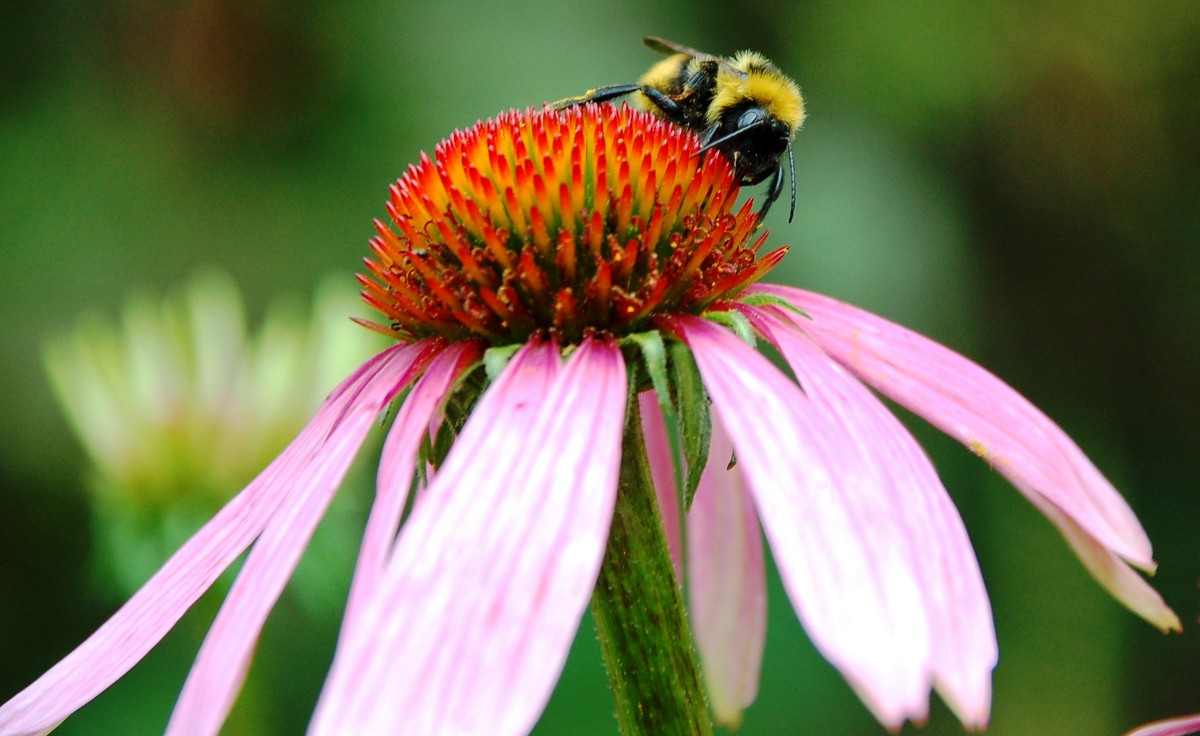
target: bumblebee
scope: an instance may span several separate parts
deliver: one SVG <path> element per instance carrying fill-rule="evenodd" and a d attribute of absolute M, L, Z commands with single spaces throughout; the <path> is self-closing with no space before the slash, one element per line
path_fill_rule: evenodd
<path fill-rule="evenodd" d="M 791 180 L 790 223 L 793 217 L 796 198 L 791 140 L 805 118 L 804 103 L 798 86 L 760 53 L 745 50 L 729 58 L 717 57 L 664 39 L 646 36 L 643 40 L 649 48 L 671 55 L 650 68 L 637 83 L 612 85 L 589 90 L 583 95 L 551 103 L 555 110 L 591 102 L 601 102 L 632 94 L 636 105 L 674 124 L 697 132 L 701 137 L 701 153 L 714 148 L 728 158 L 741 185 L 756 185 L 771 177 L 766 197 L 757 215 L 760 223 L 783 189 L 782 155 L 787 151 Z"/>

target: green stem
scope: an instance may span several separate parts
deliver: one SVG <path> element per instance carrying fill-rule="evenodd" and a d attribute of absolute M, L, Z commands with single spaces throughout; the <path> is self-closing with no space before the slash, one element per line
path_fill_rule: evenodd
<path fill-rule="evenodd" d="M 592 601 L 592 609 L 609 678 L 614 694 L 620 731 L 625 736 L 711 735 L 712 728 L 690 631 L 662 525 L 646 455 L 639 411 L 631 410 L 625 434 L 617 503 L 606 553 Z"/>

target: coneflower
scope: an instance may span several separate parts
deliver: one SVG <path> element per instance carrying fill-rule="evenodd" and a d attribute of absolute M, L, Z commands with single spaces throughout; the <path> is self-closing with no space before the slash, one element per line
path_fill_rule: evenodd
<path fill-rule="evenodd" d="M 310 733 L 523 734 L 533 727 L 550 695 L 590 599 L 625 733 L 705 732 L 710 728 L 689 629 L 665 540 L 679 537 L 679 511 L 691 507 L 679 552 L 704 676 L 717 720 L 732 724 L 755 695 L 764 633 L 761 525 L 795 610 L 814 643 L 889 729 L 924 717 L 934 687 L 969 728 L 987 723 L 996 646 L 987 594 L 961 521 L 924 452 L 867 385 L 927 419 L 987 460 L 1058 526 L 1093 575 L 1128 607 L 1165 630 L 1179 621 L 1131 566 L 1153 570 L 1150 544 L 1130 508 L 1070 439 L 1039 411 L 993 375 L 942 346 L 854 307 L 799 289 L 756 284 L 785 253 L 767 250 L 750 202 L 739 207 L 730 165 L 719 155 L 699 155 L 696 137 L 644 114 L 602 105 L 560 111 L 510 113 L 451 136 L 392 187 L 387 223 L 378 223 L 362 294 L 384 317 L 370 327 L 399 340 L 349 376 L 285 453 L 197 533 L 104 627 L 0 710 L 0 735 L 49 730 L 124 674 L 166 633 L 221 572 L 254 543 L 183 688 L 167 731 L 178 734 L 216 734 L 243 683 L 260 630 L 363 438 L 389 403 L 397 402 L 333 664 L 313 718 Z M 773 346 L 792 368 L 789 377 L 754 349 L 756 339 Z"/>

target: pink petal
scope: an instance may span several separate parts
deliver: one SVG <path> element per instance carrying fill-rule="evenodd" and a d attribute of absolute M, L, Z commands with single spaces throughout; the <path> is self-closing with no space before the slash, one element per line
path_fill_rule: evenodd
<path fill-rule="evenodd" d="M 739 467 L 729 467 L 734 445 L 719 420 L 714 422 L 708 461 L 688 516 L 689 593 L 692 625 L 714 716 L 719 723 L 735 729 L 740 725 L 743 710 L 756 699 L 766 631 L 766 600 L 764 562 L 759 523 Z"/>
<path fill-rule="evenodd" d="M 991 673 L 998 656 L 990 606 L 979 569 L 965 529 L 932 464 L 911 435 L 872 393 L 835 363 L 776 308 L 746 308 L 742 310 L 785 357 L 809 397 L 834 422 L 848 429 L 865 454 L 873 456 L 870 461 L 889 473 L 895 512 L 909 541 L 930 624 L 931 671 L 939 691 L 967 726 L 982 727 L 987 724 L 991 695 Z"/>
<path fill-rule="evenodd" d="M 1056 525 L 1085 567 L 1110 594 L 1140 616 L 1165 631 L 1181 631 L 1181 624 L 1178 618 L 1146 580 L 1112 552 L 1084 530 L 1070 517 L 1044 499 L 1035 496 L 1030 499 L 1037 508 Z"/>
<path fill-rule="evenodd" d="M 788 287 L 756 286 L 753 291 L 782 297 L 809 315 L 786 314 L 828 353 L 865 382 L 946 432 L 989 462 L 1045 513 L 1048 504 L 1062 512 L 1050 517 L 1069 538 L 1076 533 L 1061 524 L 1065 518 L 1107 551 L 1145 570 L 1154 570 L 1150 543 L 1128 504 L 1067 435 L 1037 408 L 989 372 L 939 344 L 867 312 L 814 293 Z M 1113 566 L 1089 567 L 1110 590 L 1116 590 L 1121 601 L 1164 629 L 1178 628 L 1178 620 L 1148 585 L 1127 586 L 1129 575 L 1118 570 L 1125 564 L 1116 560 Z"/>
<path fill-rule="evenodd" d="M 481 346 L 472 342 L 462 342 L 450 346 L 431 363 L 418 383 L 405 399 L 396 416 L 383 449 L 378 474 L 376 496 L 368 519 L 347 602 L 345 618 L 352 617 L 377 584 L 394 544 L 416 465 L 417 452 L 437 411 L 464 370 L 482 356 Z"/>
<path fill-rule="evenodd" d="M 382 367 L 395 361 L 398 353 L 415 348 L 394 347 L 371 359 L 336 389 L 313 420 L 287 449 L 261 474 L 205 525 L 117 612 L 89 638 L 36 681 L 0 707 L 0 734 L 7 736 L 42 733 L 54 727 L 109 686 L 136 664 L 171 628 L 220 575 L 247 548 L 281 506 L 289 500 L 290 483 L 324 445 L 332 426 L 358 392 Z"/>
<path fill-rule="evenodd" d="M 1158 721 L 1142 726 L 1130 732 L 1125 736 L 1186 736 L 1193 734 L 1200 733 L 1200 714 Z"/>
<path fill-rule="evenodd" d="M 682 581 L 682 535 L 680 519 L 681 503 L 677 489 L 669 438 L 662 413 L 653 390 L 639 393 L 639 406 L 641 413 L 647 454 L 669 550 L 674 566 L 677 580 Z"/>
<path fill-rule="evenodd" d="M 690 345 L 716 414 L 730 434 L 792 603 L 816 647 L 837 667 L 884 725 L 898 729 L 908 717 L 918 721 L 926 715 L 929 685 L 930 627 L 907 532 L 899 525 L 897 509 L 904 500 L 892 497 L 891 468 L 881 468 L 865 455 L 846 430 L 765 359 L 727 331 L 699 318 L 679 317 L 663 323 Z"/>
<path fill-rule="evenodd" d="M 719 421 L 715 421 L 709 459 L 688 516 L 689 602 L 692 629 L 703 667 L 706 687 L 716 720 L 735 729 L 740 723 L 743 709 L 756 699 L 766 630 L 766 592 L 760 529 L 750 497 L 745 493 L 740 470 L 728 466 L 733 453 L 732 444 Z M 681 544 L 678 495 L 665 425 L 653 392 L 644 392 L 639 396 L 645 432 L 647 451 L 677 576 L 681 578 L 680 566 Z"/>
<path fill-rule="evenodd" d="M 307 455 L 289 476 L 279 476 L 275 482 L 286 491 L 287 499 L 273 515 L 251 551 L 205 639 L 174 710 L 166 733 L 193 736 L 218 733 L 241 687 L 264 622 L 278 598 L 367 433 L 383 409 L 399 391 L 415 379 L 433 356 L 433 348 L 426 344 L 414 344 L 389 353 L 377 371 L 353 390 L 345 392 L 345 404 L 330 407 L 328 433 L 323 442 Z"/>
<path fill-rule="evenodd" d="M 310 729 L 313 734 L 414 733 L 457 733 L 520 734 L 529 732 L 549 697 L 595 583 L 607 539 L 615 498 L 626 397 L 625 367 L 616 345 L 591 339 L 575 351 L 561 370 L 556 347 L 543 344 L 524 347 L 480 400 L 441 469 L 407 521 L 379 587 L 348 626 Z"/>

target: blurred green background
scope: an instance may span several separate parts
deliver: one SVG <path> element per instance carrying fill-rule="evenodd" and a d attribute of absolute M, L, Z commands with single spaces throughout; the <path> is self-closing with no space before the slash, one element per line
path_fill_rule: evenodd
<path fill-rule="evenodd" d="M 39 356 L 44 341 L 88 314 L 113 315 L 132 287 L 168 290 L 200 266 L 216 264 L 234 274 L 254 314 L 283 294 L 308 295 L 323 275 L 343 272 L 348 291 L 392 179 L 452 130 L 511 107 L 534 105 L 603 84 L 632 81 L 657 58 L 639 40 L 656 34 L 722 55 L 753 47 L 770 57 L 802 84 L 811 115 L 795 146 L 798 198 L 794 224 L 777 205 L 768 220 L 773 242 L 794 248 L 774 277 L 829 293 L 903 322 L 977 359 L 1018 388 L 1064 426 L 1131 501 L 1156 544 L 1157 587 L 1185 621 L 1184 634 L 1165 637 L 1111 601 L 1089 578 L 1050 526 L 984 464 L 915 420 L 910 423 L 930 452 L 967 523 L 992 597 L 1002 658 L 995 674 L 994 734 L 1106 734 L 1158 717 L 1200 709 L 1200 638 L 1197 634 L 1200 508 L 1200 135 L 1200 5 L 1193 0 L 1154 2 L 747 3 L 742 10 L 711 0 L 650 9 L 641 1 L 589 6 L 545 1 L 494 5 L 370 4 L 215 0 L 90 3 L 4 3 L 0 17 L 0 308 L 4 400 L 0 406 L 0 697 L 7 699 L 80 641 L 120 603 L 92 577 L 83 454 L 53 399 Z M 807 641 L 772 571 L 768 640 L 760 695 L 740 734 L 876 734 L 884 732 Z M 322 611 L 285 596 L 263 636 L 249 685 L 255 697 L 234 720 L 269 733 L 301 733 L 332 652 L 339 601 Z M 206 599 L 136 671 L 61 728 L 62 734 L 160 733 L 217 600 Z M 538 734 L 611 734 L 617 731 L 591 624 L 586 620 Z M 961 725 L 936 701 L 925 734 L 961 733 Z"/>

